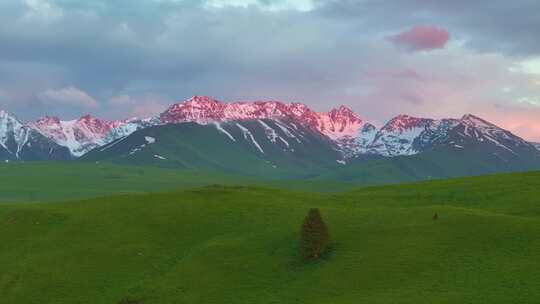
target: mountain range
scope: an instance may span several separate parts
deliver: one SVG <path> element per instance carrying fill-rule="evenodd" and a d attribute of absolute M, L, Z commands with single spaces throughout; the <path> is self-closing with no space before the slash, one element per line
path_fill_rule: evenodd
<path fill-rule="evenodd" d="M 471 164 L 462 170 L 449 175 L 470 175 L 491 172 L 523 170 L 540 168 L 540 154 L 539 145 L 525 140 L 479 117 L 469 114 L 457 119 L 440 119 L 420 118 L 403 115 L 396 116 L 379 128 L 363 119 L 344 105 L 326 112 L 317 112 L 300 103 L 286 103 L 278 101 L 221 102 L 207 96 L 195 96 L 185 101 L 172 105 L 158 116 L 111 121 L 103 120 L 87 115 L 75 120 L 64 121 L 56 117 L 47 116 L 30 123 L 23 123 L 5 111 L 0 111 L 0 158 L 6 161 L 59 160 L 101 161 L 134 164 L 154 165 L 183 168 L 222 170 L 253 174 L 269 174 L 303 176 L 312 176 L 333 170 L 344 176 L 349 176 L 353 167 L 357 177 L 368 172 L 367 164 L 395 164 L 414 172 L 428 162 L 418 160 L 427 157 L 434 166 L 421 177 L 441 176 L 441 172 L 453 172 L 458 164 Z"/>

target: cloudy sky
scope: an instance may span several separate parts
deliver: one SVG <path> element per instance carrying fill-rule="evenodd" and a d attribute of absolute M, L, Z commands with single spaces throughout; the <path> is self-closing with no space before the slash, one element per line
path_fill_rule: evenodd
<path fill-rule="evenodd" d="M 25 121 L 47 114 L 70 119 L 88 112 L 107 119 L 151 115 L 162 111 L 167 105 L 194 95 L 209 95 L 221 100 L 273 99 L 303 102 L 322 112 L 340 104 L 348 105 L 365 119 L 379 125 L 393 116 L 403 113 L 434 118 L 459 117 L 466 113 L 479 115 L 529 139 L 540 140 L 540 1 L 534 0 L 501 1 L 425 0 L 380 1 L 372 0 L 38 0 L 0 0 L 0 109 L 11 111 Z"/>

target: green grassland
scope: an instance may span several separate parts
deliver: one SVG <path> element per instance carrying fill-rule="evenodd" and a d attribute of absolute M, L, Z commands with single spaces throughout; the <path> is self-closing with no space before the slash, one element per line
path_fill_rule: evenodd
<path fill-rule="evenodd" d="M 284 158 L 277 151 L 274 158 L 279 165 L 275 168 L 262 158 L 254 158 L 248 161 L 243 153 L 220 149 L 219 158 L 211 161 L 206 153 L 214 150 L 204 146 L 199 153 L 189 154 L 190 149 L 178 148 L 185 142 L 168 140 L 161 140 L 157 142 L 169 143 L 173 146 L 153 144 L 152 148 L 157 150 L 142 151 L 136 156 L 144 158 L 136 165 L 127 163 L 89 160 L 91 154 L 86 161 L 0 163 L 0 202 L 25 202 L 70 200 L 118 194 L 139 194 L 153 192 L 185 190 L 212 184 L 240 185 L 253 185 L 284 189 L 321 192 L 337 192 L 355 189 L 361 186 L 379 185 L 503 172 L 532 170 L 539 167 L 525 160 L 509 162 L 492 160 L 486 160 L 484 156 L 471 157 L 471 153 L 463 154 L 445 151 L 428 152 L 407 157 L 397 157 L 389 159 L 372 159 L 352 160 L 345 166 L 338 165 L 317 167 L 306 163 L 292 165 L 293 160 Z M 174 155 L 176 150 L 183 151 L 192 166 L 175 166 L 180 160 L 171 160 L 170 166 L 142 161 L 149 158 L 159 162 L 152 154 Z M 155 129 L 150 129 L 129 139 L 145 142 L 144 136 L 149 135 L 157 137 Z M 204 163 L 228 164 L 232 166 L 239 163 L 244 164 L 237 170 L 218 166 L 202 165 Z M 317 157 L 325 154 L 320 151 L 313 154 L 308 163 L 318 163 Z M 121 143 L 108 148 L 105 152 L 120 148 Z M 190 138 L 193 143 L 207 135 Z M 271 154 L 272 148 L 264 146 L 266 153 Z M 171 136 L 176 135 L 162 132 L 160 136 Z M 304 147 L 306 154 L 311 147 Z M 217 139 L 225 140 L 221 134 Z"/>
<path fill-rule="evenodd" d="M 314 179 L 338 180 L 360 185 L 377 185 L 393 183 L 401 183 L 425 180 L 494 174 L 505 172 L 522 172 L 534 170 L 540 170 L 538 157 L 534 155 L 528 157 L 506 156 L 502 159 L 499 154 L 491 153 L 485 147 L 479 146 L 462 151 L 454 148 L 439 147 L 429 151 L 409 156 L 401 156 L 389 158 L 366 160 L 351 160 L 348 165 L 339 167 L 333 170 L 328 170 Z"/>
<path fill-rule="evenodd" d="M 176 189 L 173 183 L 167 186 L 127 181 L 125 190 L 117 191 L 113 185 L 94 182 L 81 197 L 98 196 L 100 186 L 108 196 L 59 202 L 0 204 L 0 303 L 118 303 L 123 298 L 141 299 L 144 303 L 539 303 L 540 292 L 540 172 L 531 172 L 455 179 L 389 186 L 361 188 L 352 191 L 328 193 L 309 191 L 294 191 L 256 186 L 205 186 L 193 189 L 186 186 Z M 319 207 L 329 227 L 333 244 L 332 249 L 321 261 L 304 264 L 297 255 L 298 230 L 309 207 Z M 159 193 L 139 193 L 131 186 L 138 183 L 140 192 L 167 191 Z M 437 221 L 431 220 L 434 212 L 440 214 Z M 192 183 L 208 182 L 208 176 Z"/>
<path fill-rule="evenodd" d="M 0 164 L 0 203 L 11 202 L 25 202 L 69 200 L 119 194 L 139 194 L 152 192 L 175 191 L 190 189 L 214 184 L 237 185 L 261 185 L 279 188 L 307 190 L 321 192 L 335 192 L 351 189 L 359 183 L 351 183 L 334 180 L 320 179 L 307 180 L 278 178 L 271 179 L 258 176 L 252 176 L 228 173 L 220 171 L 185 170 L 146 166 L 125 166 L 105 163 L 71 162 L 23 162 L 19 163 Z"/>
<path fill-rule="evenodd" d="M 239 183 L 248 182 L 246 178 L 221 173 L 192 171 L 139 166 L 124 166 L 105 164 L 69 162 L 31 162 L 27 163 L 0 164 L 0 175 L 2 179 L 0 186 L 0 202 L 68 200 L 116 194 L 128 194 L 180 190 L 216 183 L 228 183 L 228 181 Z"/>

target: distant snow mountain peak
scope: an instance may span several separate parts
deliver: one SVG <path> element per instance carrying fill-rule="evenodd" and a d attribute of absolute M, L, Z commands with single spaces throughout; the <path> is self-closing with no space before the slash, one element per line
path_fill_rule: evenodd
<path fill-rule="evenodd" d="M 214 122 L 223 122 L 235 120 L 278 119 L 290 119 L 311 127 L 333 139 L 337 139 L 346 136 L 356 136 L 359 129 L 363 126 L 363 121 L 351 110 L 345 106 L 340 107 L 327 112 L 315 112 L 306 105 L 301 103 L 287 103 L 279 101 L 227 102 L 222 102 L 207 96 L 195 96 L 185 101 L 173 105 L 160 115 L 161 122 L 166 123 L 171 123 L 194 122 L 201 124 L 206 124 Z"/>
<path fill-rule="evenodd" d="M 29 125 L 34 128 L 47 137 L 53 140 L 57 143 L 68 148 L 74 156 L 80 156 L 86 152 L 102 144 L 101 140 L 106 132 L 110 129 L 109 124 L 89 115 L 86 115 L 74 120 L 63 121 L 56 117 L 44 117 L 39 119 L 35 122 Z"/>
<path fill-rule="evenodd" d="M 47 138 L 31 127 L 22 123 L 13 115 L 6 111 L 0 110 L 0 159 L 5 161 L 14 160 L 38 160 L 65 159 L 70 157 L 69 151 L 64 147 Z"/>
<path fill-rule="evenodd" d="M 145 118 L 133 118 L 121 120 L 103 120 L 88 114 L 72 120 L 65 120 L 52 116 L 45 116 L 32 123 L 24 124 L 5 111 L 0 111 L 0 158 L 11 159 L 25 159 L 20 155 L 28 155 L 29 147 L 34 145 L 59 151 L 54 157 L 65 156 L 60 150 L 69 150 L 67 158 L 82 156 L 90 151 L 126 137 L 139 130 L 155 126 L 191 123 L 204 126 L 214 125 L 216 131 L 228 138 L 230 142 L 239 144 L 242 138 L 253 144 L 257 151 L 265 150 L 265 141 L 291 153 L 300 147 L 293 148 L 292 141 L 296 144 L 306 143 L 301 135 L 306 132 L 317 134 L 323 139 L 320 143 L 328 143 L 330 149 L 339 151 L 343 159 L 353 159 L 364 155 L 382 157 L 409 156 L 433 149 L 443 147 L 450 149 L 470 149 L 482 146 L 500 157 L 504 154 L 517 155 L 523 151 L 538 153 L 538 144 L 534 145 L 503 129 L 475 115 L 467 114 L 459 119 L 436 119 L 416 117 L 403 114 L 395 116 L 379 128 L 365 121 L 351 109 L 344 105 L 333 108 L 326 112 L 317 112 L 304 104 L 296 102 L 288 103 L 276 100 L 267 100 L 223 102 L 208 96 L 194 96 L 184 101 L 173 104 L 158 116 Z M 38 150 L 32 158 L 47 158 L 47 151 Z M 241 136 L 233 133 L 240 132 Z"/>
<path fill-rule="evenodd" d="M 390 132 L 404 132 L 407 130 L 426 127 L 428 125 L 433 122 L 433 119 L 421 118 L 411 116 L 402 114 L 393 118 L 382 128 Z"/>
<path fill-rule="evenodd" d="M 17 156 L 17 155 L 21 149 L 21 147 L 25 145 L 27 140 L 28 131 L 22 123 L 18 121 L 16 117 L 6 111 L 2 110 L 0 112 L 0 146 L 6 151 Z"/>
<path fill-rule="evenodd" d="M 89 114 L 86 114 L 77 119 L 64 121 L 56 117 L 45 116 L 28 125 L 60 145 L 68 148 L 73 156 L 78 157 L 93 149 L 103 145 L 120 137 L 127 136 L 144 125 L 144 120 L 134 120 L 112 121 L 102 120 Z"/>

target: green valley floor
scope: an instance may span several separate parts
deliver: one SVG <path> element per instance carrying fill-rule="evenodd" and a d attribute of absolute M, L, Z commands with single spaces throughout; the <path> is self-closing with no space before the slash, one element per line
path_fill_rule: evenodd
<path fill-rule="evenodd" d="M 182 174 L 171 172 L 170 182 L 164 182 L 163 172 L 148 168 L 125 168 L 124 172 L 95 170 L 85 182 L 73 173 L 73 179 L 55 178 L 54 168 L 43 165 L 53 175 L 41 185 L 25 170 L 11 170 L 12 181 L 0 185 L 0 250 L 0 303 L 325 303 L 539 303 L 540 296 L 540 172 L 507 174 L 362 188 L 337 183 L 289 185 L 288 190 L 279 184 L 236 179 L 225 176 Z M 319 262 L 303 263 L 298 255 L 299 228 L 308 208 L 318 207 L 331 232 L 332 250 Z M 314 191 L 324 186 L 336 191 Z M 145 178 L 136 180 L 137 169 Z M 440 217 L 433 221 L 434 212 Z"/>

